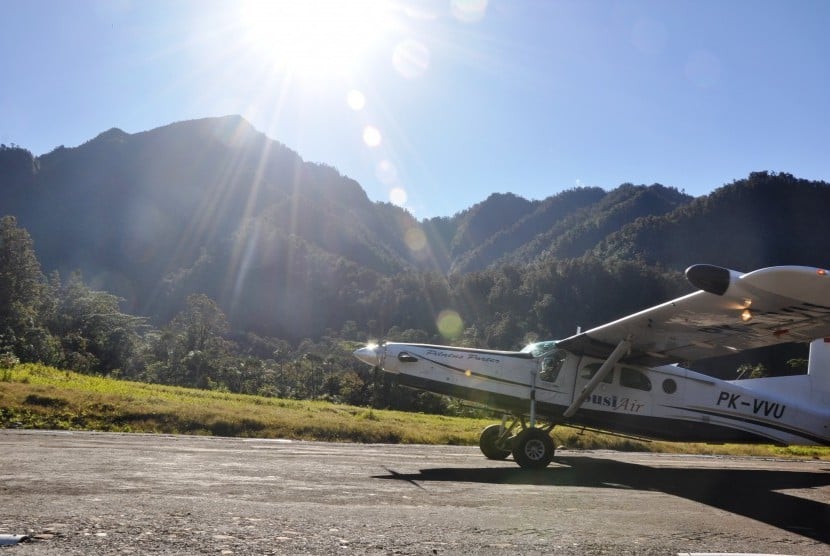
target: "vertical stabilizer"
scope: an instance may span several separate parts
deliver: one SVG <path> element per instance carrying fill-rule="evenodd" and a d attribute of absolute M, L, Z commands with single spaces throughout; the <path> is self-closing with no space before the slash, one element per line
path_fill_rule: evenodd
<path fill-rule="evenodd" d="M 808 374 L 810 377 L 811 388 L 814 395 L 819 394 L 823 394 L 822 398 L 830 398 L 830 338 L 816 339 L 810 344 L 808 368 Z"/>

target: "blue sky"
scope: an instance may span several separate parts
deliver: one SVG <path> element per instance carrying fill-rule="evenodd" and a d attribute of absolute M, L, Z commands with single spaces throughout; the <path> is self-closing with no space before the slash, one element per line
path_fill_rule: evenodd
<path fill-rule="evenodd" d="M 397 202 L 421 218 L 452 215 L 500 191 L 538 200 L 571 187 L 662 183 L 699 196 L 758 170 L 783 171 L 808 179 L 830 180 L 830 3 L 823 0 L 625 1 L 599 0 L 301 0 L 264 3 L 203 0 L 0 0 L 0 142 L 19 144 L 39 156 L 59 145 L 76 146 L 115 126 L 132 134 L 180 120 L 240 113 L 258 129 L 312 161 L 330 164 L 362 185 L 372 200 Z"/>

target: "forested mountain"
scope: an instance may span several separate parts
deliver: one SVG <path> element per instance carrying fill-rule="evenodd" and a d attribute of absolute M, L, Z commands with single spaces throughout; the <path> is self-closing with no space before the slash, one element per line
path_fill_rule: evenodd
<path fill-rule="evenodd" d="M 692 200 L 692 198 L 673 189 L 656 184 L 648 187 L 624 184 L 609 193 L 599 188 L 583 188 L 564 191 L 545 200 L 536 210 L 487 238 L 455 260 L 453 270 L 457 272 L 465 272 L 482 269 L 496 262 L 520 264 L 543 257 L 562 259 L 576 258 L 582 256 L 596 246 L 599 241 L 640 217 L 662 215 Z"/>
<path fill-rule="evenodd" d="M 244 286 L 244 279 L 261 268 L 297 269 L 309 259 L 337 259 L 372 273 L 392 274 L 411 267 L 401 228 L 418 224 L 400 207 L 373 205 L 357 182 L 343 177 L 331 167 L 303 162 L 297 154 L 259 133 L 239 117 L 184 122 L 132 135 L 113 129 L 74 149 L 60 147 L 36 160 L 20 149 L 5 148 L 2 160 L 10 167 L 0 170 L 0 213 L 16 215 L 19 223 L 31 233 L 44 268 L 65 274 L 77 269 L 95 286 L 124 296 L 129 310 L 166 319 L 170 316 L 172 294 L 192 285 L 218 295 Z M 271 290 L 292 277 L 276 274 L 269 285 Z M 237 264 L 239 272 L 232 277 L 227 268 L 216 268 L 221 263 Z M 208 282 L 189 283 L 205 272 L 215 273 Z"/>
<path fill-rule="evenodd" d="M 121 309 L 162 327 L 184 308 L 191 294 L 206 294 L 227 316 L 230 330 L 295 341 L 341 335 L 357 341 L 368 336 L 456 342 L 505 349 L 520 346 L 530 334 L 559 337 L 691 290 L 680 274 L 690 264 L 705 262 L 745 270 L 776 264 L 827 265 L 829 185 L 801 180 L 787 174 L 754 173 L 695 200 L 670 186 L 624 184 L 614 189 L 578 188 L 562 191 L 553 183 L 550 198 L 530 201 L 509 193 L 495 194 L 456 215 L 419 221 L 396 205 L 371 202 L 359 184 L 329 166 L 306 162 L 296 153 L 259 132 L 239 116 L 181 122 L 133 135 L 113 128 L 77 148 L 60 147 L 38 158 L 17 146 L 0 148 L 0 215 L 11 215 L 30 234 L 43 272 L 58 271 L 63 278 L 78 269 L 86 284 L 122 298 Z M 439 329 L 438 314 L 452 309 L 462 324 L 451 334 Z"/>
<path fill-rule="evenodd" d="M 601 188 L 581 188 L 561 192 L 533 206 L 534 210 L 525 214 L 474 245 L 467 251 L 457 256 L 453 262 L 452 271 L 461 273 L 483 269 L 502 258 L 511 256 L 523 247 L 534 243 L 538 238 L 562 229 L 568 217 L 601 199 L 606 194 Z"/>
<path fill-rule="evenodd" d="M 450 255 L 453 260 L 476 248 L 493 236 L 512 227 L 515 223 L 531 213 L 538 203 L 534 203 L 510 193 L 506 194 L 496 194 L 491 195 L 484 201 L 456 215 L 457 228 L 450 244 Z"/>
<path fill-rule="evenodd" d="M 823 267 L 830 263 L 830 222 L 823 216 L 830 207 L 830 186 L 826 183 L 799 179 L 791 175 L 756 172 L 747 177 L 715 190 L 712 194 L 694 200 L 663 216 L 651 216 L 621 227 L 596 245 L 593 254 L 602 258 L 616 258 L 622 260 L 640 260 L 647 265 L 659 264 L 671 268 L 682 268 L 692 261 L 703 261 L 740 270 L 749 270 L 775 264 L 790 264 Z"/>

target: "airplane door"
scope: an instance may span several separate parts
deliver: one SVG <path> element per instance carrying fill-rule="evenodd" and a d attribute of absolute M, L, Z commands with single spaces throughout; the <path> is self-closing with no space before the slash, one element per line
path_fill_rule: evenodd
<path fill-rule="evenodd" d="M 614 409 L 613 384 L 618 370 L 615 368 L 597 385 L 591 394 L 583 403 L 583 406 L 587 408 L 610 411 Z M 578 370 L 575 377 L 573 395 L 575 397 L 579 395 L 588 383 L 594 376 L 602 365 L 603 361 L 584 357 L 579 363 Z"/>
<path fill-rule="evenodd" d="M 597 386 L 583 403 L 584 407 L 589 409 L 641 416 L 653 415 L 653 389 L 651 380 L 644 370 L 625 365 L 617 365 Z M 584 359 L 580 364 L 575 383 L 574 395 L 578 395 L 599 369 L 603 361 Z"/>

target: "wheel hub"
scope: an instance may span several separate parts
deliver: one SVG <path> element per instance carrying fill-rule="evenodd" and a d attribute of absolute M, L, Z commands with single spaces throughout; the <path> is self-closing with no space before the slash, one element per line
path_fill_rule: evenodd
<path fill-rule="evenodd" d="M 524 451 L 528 458 L 534 461 L 539 461 L 544 458 L 546 451 L 545 447 L 542 441 L 537 439 L 531 439 L 525 444 Z"/>

